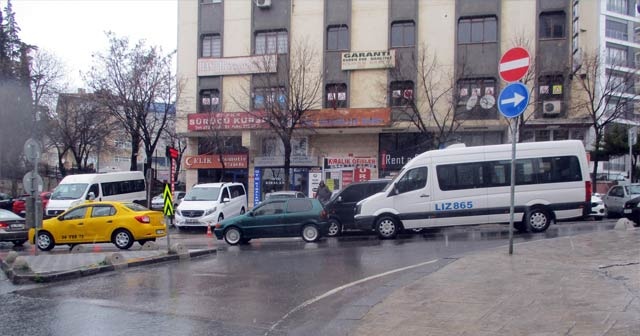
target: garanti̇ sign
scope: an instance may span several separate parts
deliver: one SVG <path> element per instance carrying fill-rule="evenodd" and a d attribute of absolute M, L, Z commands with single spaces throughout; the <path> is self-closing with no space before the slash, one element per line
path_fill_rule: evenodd
<path fill-rule="evenodd" d="M 395 50 L 384 50 L 380 51 L 372 51 L 346 52 L 342 53 L 341 66 L 342 70 L 378 69 L 391 68 L 395 67 Z"/>

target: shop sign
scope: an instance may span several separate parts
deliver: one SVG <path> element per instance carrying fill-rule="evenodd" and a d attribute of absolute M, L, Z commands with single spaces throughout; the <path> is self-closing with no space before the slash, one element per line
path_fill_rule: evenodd
<path fill-rule="evenodd" d="M 320 169 L 311 169 L 309 172 L 309 188 L 308 193 L 309 197 L 315 197 L 315 195 L 319 186 L 319 184 L 322 179 L 322 173 Z"/>
<path fill-rule="evenodd" d="M 308 112 L 302 124 L 307 127 L 316 128 L 335 128 L 358 127 L 374 127 L 389 126 L 391 122 L 391 112 L 390 108 L 346 108 L 344 109 L 323 109 Z"/>
<path fill-rule="evenodd" d="M 341 69 L 344 70 L 380 69 L 395 67 L 395 50 L 379 50 L 375 51 L 345 52 L 341 56 Z"/>
<path fill-rule="evenodd" d="M 267 55 L 240 57 L 222 58 L 202 58 L 198 59 L 198 76 L 210 76 L 233 75 L 258 74 L 261 73 L 273 73 L 277 71 L 277 55 Z"/>
<path fill-rule="evenodd" d="M 359 168 L 354 171 L 354 179 L 352 179 L 356 182 L 367 181 L 371 179 L 371 170 L 367 168 Z M 347 183 L 343 181 L 344 184 L 347 185 Z"/>
<path fill-rule="evenodd" d="M 185 156 L 185 167 L 188 169 L 222 169 L 222 163 L 219 155 L 198 155 L 196 156 Z M 245 169 L 248 167 L 246 154 L 223 154 L 222 157 L 224 163 L 224 167 L 230 169 Z"/>
<path fill-rule="evenodd" d="M 187 114 L 188 123 L 187 127 L 189 131 L 202 131 L 211 130 L 212 128 L 229 130 L 234 129 L 262 129 L 270 127 L 265 121 L 259 117 L 246 112 L 224 112 L 220 113 L 203 113 Z"/>
<path fill-rule="evenodd" d="M 261 170 L 256 168 L 254 171 L 254 207 L 258 205 L 260 203 L 261 199 L 261 181 L 262 183 L 261 176 Z"/>
<path fill-rule="evenodd" d="M 329 157 L 325 158 L 324 163 L 324 168 L 327 169 L 356 168 L 377 168 L 377 158 L 373 157 L 351 157 Z"/>
<path fill-rule="evenodd" d="M 257 156 L 253 158 L 254 166 L 259 167 L 280 167 L 284 166 L 284 156 Z M 317 157 L 299 156 L 290 156 L 290 166 L 317 166 Z"/>

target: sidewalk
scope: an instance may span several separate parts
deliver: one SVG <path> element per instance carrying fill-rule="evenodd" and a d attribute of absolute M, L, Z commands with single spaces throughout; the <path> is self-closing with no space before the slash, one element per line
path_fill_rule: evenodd
<path fill-rule="evenodd" d="M 466 255 L 440 270 L 397 290 L 368 312 L 362 319 L 354 335 L 541 335 L 640 335 L 640 228 L 626 231 L 608 231 L 532 242 L 514 245 L 514 255 L 509 256 L 507 247 Z"/>

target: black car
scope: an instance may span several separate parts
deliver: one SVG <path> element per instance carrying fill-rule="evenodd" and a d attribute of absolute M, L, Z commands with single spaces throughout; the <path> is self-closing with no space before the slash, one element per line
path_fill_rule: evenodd
<path fill-rule="evenodd" d="M 634 222 L 636 224 L 633 226 L 639 226 L 640 224 L 640 197 L 636 197 L 626 202 L 625 203 L 623 207 L 623 215 L 628 219 Z"/>
<path fill-rule="evenodd" d="M 0 209 L 12 210 L 13 198 L 9 195 L 5 193 L 0 193 Z"/>
<path fill-rule="evenodd" d="M 372 195 L 382 191 L 391 180 L 385 179 L 380 180 L 372 180 L 364 182 L 359 182 L 350 184 L 346 187 L 337 193 L 325 204 L 325 208 L 328 214 L 330 223 L 328 236 L 336 236 L 346 230 L 354 229 L 354 223 L 355 205 L 360 201 Z"/>

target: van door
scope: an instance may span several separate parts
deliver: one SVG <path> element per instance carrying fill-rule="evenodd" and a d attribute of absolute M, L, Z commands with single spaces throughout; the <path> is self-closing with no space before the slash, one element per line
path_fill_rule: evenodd
<path fill-rule="evenodd" d="M 424 227 L 428 225 L 432 209 L 431 201 L 432 197 L 431 192 L 431 183 L 428 183 L 429 171 L 427 166 L 413 168 L 406 171 L 404 175 L 395 182 L 389 195 L 394 207 L 398 212 L 405 229 Z"/>

